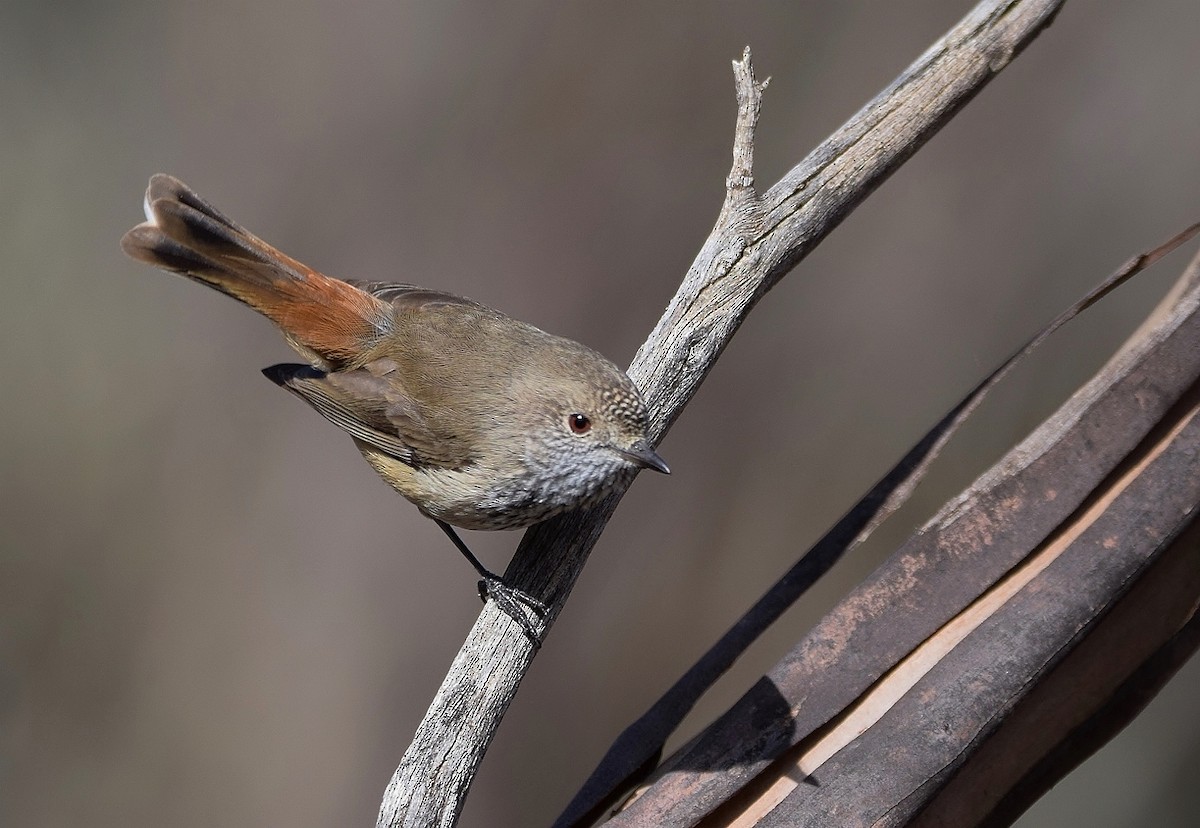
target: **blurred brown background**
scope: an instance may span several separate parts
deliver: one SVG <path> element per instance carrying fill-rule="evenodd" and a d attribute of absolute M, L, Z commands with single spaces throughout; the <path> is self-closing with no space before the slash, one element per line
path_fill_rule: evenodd
<path fill-rule="evenodd" d="M 40 3 L 12 0 L 0 6 L 0 343 L 7 358 L 0 421 L 0 824 L 7 826 L 367 825 L 425 707 L 478 610 L 473 574 L 436 529 L 376 478 L 344 436 L 257 371 L 292 355 L 269 324 L 220 295 L 123 259 L 116 241 L 141 215 L 141 193 L 151 172 L 174 172 L 254 231 L 311 265 L 345 277 L 409 280 L 465 294 L 629 362 L 717 216 L 735 119 L 730 61 L 751 43 L 760 75 L 772 75 L 759 130 L 757 181 L 766 187 L 898 73 L 971 6 L 966 0 L 646 4 L 462 3 Z M 1192 0 L 1145 3 L 1072 3 L 1030 49 L 763 301 L 661 448 L 675 475 L 642 477 L 625 500 L 522 689 L 476 782 L 462 826 L 547 825 L 620 729 L 642 710 L 979 376 L 1118 263 L 1196 220 L 1200 211 L 1200 7 Z M 1062 334 L 990 401 L 894 525 L 781 622 L 691 721 L 689 734 L 732 700 L 890 547 L 1014 443 L 1103 362 L 1180 271 L 1190 251 L 1175 255 Z M 1200 812 L 1199 664 L 1191 663 L 1135 725 L 1027 814 L 1022 826 L 1192 826 Z M 492 566 L 502 568 L 519 536 L 475 533 L 469 540 Z"/>

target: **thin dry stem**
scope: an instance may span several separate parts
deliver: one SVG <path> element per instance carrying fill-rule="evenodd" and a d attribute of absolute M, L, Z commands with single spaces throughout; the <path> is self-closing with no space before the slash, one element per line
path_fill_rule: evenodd
<path fill-rule="evenodd" d="M 629 375 L 644 393 L 650 413 L 650 434 L 656 444 L 685 407 L 756 302 L 895 169 L 914 152 L 1048 24 L 1064 0 L 989 0 L 981 3 L 888 88 L 762 196 L 753 187 L 753 139 L 765 83 L 755 81 L 748 48 L 734 66 L 739 102 L 733 161 L 724 205 L 716 224 L 664 314 L 630 366 Z M 519 624 L 488 602 L 460 651 L 385 793 L 378 821 L 379 826 L 453 826 L 476 770 L 536 651 Z M 626 485 L 593 509 L 564 515 L 528 530 L 505 575 L 508 582 L 547 603 L 546 631 L 553 624 Z"/>

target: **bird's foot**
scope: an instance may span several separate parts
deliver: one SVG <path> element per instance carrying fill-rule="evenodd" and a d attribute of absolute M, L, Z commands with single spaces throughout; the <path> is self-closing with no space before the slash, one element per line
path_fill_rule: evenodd
<path fill-rule="evenodd" d="M 548 614 L 548 608 L 543 602 L 525 592 L 511 586 L 498 576 L 493 575 L 482 578 L 478 583 L 479 596 L 485 603 L 490 598 L 496 603 L 498 608 L 519 624 L 536 649 L 540 647 L 542 631 L 538 627 L 544 627 L 544 621 Z M 530 617 L 530 613 L 540 622 L 536 627 Z"/>

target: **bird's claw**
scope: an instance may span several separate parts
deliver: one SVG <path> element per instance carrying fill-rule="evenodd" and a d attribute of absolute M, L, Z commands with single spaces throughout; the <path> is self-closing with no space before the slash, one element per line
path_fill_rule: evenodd
<path fill-rule="evenodd" d="M 529 594 L 509 585 L 498 577 L 482 578 L 478 583 L 478 590 L 480 597 L 485 603 L 490 598 L 496 603 L 498 608 L 518 623 L 536 648 L 541 645 L 541 632 L 530 619 L 524 608 L 528 609 L 538 620 L 544 620 L 548 614 L 548 608 L 544 603 Z"/>

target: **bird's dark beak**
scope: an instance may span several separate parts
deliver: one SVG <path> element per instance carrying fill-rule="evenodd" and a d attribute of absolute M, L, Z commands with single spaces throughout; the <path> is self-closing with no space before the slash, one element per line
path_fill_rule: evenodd
<path fill-rule="evenodd" d="M 670 469 L 662 458 L 642 441 L 638 441 L 628 449 L 615 448 L 616 452 L 632 462 L 643 468 L 651 469 L 666 474 L 670 474 Z"/>

